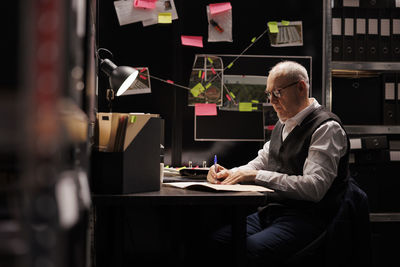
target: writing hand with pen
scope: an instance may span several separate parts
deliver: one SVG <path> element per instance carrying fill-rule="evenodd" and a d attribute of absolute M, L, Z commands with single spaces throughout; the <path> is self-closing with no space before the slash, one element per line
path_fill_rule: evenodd
<path fill-rule="evenodd" d="M 238 170 L 234 172 L 225 168 L 222 166 L 218 164 L 213 164 L 215 165 L 211 166 L 207 175 L 207 181 L 214 184 L 234 184 L 243 182 L 250 183 L 248 182 L 253 183 L 257 174 L 258 170 Z"/>

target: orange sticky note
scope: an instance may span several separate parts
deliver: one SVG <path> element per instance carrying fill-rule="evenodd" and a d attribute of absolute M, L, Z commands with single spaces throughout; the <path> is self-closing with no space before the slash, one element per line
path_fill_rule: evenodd
<path fill-rule="evenodd" d="M 223 2 L 225 3 L 220 3 L 210 4 L 209 7 L 211 15 L 213 15 L 224 12 L 232 9 L 231 4 L 230 2 Z"/>
<path fill-rule="evenodd" d="M 135 0 L 134 3 L 134 7 L 138 8 L 142 8 L 153 9 L 156 7 L 156 1 L 152 0 Z"/>
<path fill-rule="evenodd" d="M 182 45 L 191 46 L 199 47 L 203 47 L 203 37 L 201 36 L 188 36 L 182 35 L 181 37 Z"/>
<path fill-rule="evenodd" d="M 217 114 L 217 110 L 215 102 L 214 104 L 196 103 L 195 106 L 195 115 L 198 116 L 216 116 Z"/>

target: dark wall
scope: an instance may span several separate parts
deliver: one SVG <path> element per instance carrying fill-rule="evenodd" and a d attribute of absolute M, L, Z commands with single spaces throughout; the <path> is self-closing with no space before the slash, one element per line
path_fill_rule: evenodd
<path fill-rule="evenodd" d="M 303 46 L 278 48 L 271 47 L 267 35 L 264 36 L 247 51 L 246 55 L 275 55 L 312 56 L 312 63 L 313 95 L 321 104 L 322 100 L 322 49 L 323 1 L 310 1 L 282 0 L 277 2 L 249 0 L 245 1 L 232 0 L 232 15 L 233 43 L 227 42 L 208 43 L 208 27 L 206 9 L 207 4 L 224 1 L 194 1 L 174 0 L 179 19 L 170 24 L 143 27 L 141 22 L 127 25 L 119 26 L 117 17 L 112 0 L 98 0 L 98 47 L 103 47 L 112 51 L 115 63 L 119 65 L 142 66 L 149 66 L 150 74 L 163 79 L 168 79 L 184 86 L 188 85 L 192 66 L 195 54 L 240 54 L 250 43 L 252 38 L 260 35 L 267 27 L 267 22 L 286 20 L 292 21 L 301 20 L 303 24 Z M 189 159 L 195 165 L 201 165 L 204 159 L 210 165 L 214 154 L 219 154 L 220 163 L 228 167 L 246 163 L 257 155 L 257 151 L 263 144 L 259 142 L 199 142 L 193 140 L 194 118 L 194 108 L 187 106 L 187 90 L 151 79 L 152 94 L 126 96 L 116 99 L 113 104 L 113 111 L 124 112 L 147 112 L 160 114 L 165 120 L 165 142 L 166 152 L 165 163 L 176 166 L 187 165 Z M 180 35 L 202 35 L 204 48 L 181 46 Z M 107 86 L 106 79 L 100 75 L 99 84 L 99 111 L 108 111 L 108 107 L 101 89 Z M 264 74 L 269 70 L 265 69 Z"/>

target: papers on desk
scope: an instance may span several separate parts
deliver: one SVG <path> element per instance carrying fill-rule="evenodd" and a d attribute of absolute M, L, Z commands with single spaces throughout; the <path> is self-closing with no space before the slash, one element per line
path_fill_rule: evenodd
<path fill-rule="evenodd" d="M 254 192 L 274 192 L 273 190 L 262 186 L 254 185 L 246 185 L 238 184 L 230 185 L 214 184 L 207 182 L 176 182 L 172 183 L 168 183 L 163 185 L 174 187 L 185 189 L 189 189 L 205 191 L 228 191 L 247 192 L 251 191 Z"/>

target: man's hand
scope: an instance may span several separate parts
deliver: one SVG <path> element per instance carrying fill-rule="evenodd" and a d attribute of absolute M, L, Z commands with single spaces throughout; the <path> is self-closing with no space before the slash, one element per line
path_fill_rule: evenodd
<path fill-rule="evenodd" d="M 253 183 L 258 172 L 258 170 L 239 170 L 235 172 L 230 172 L 228 176 L 220 183 L 222 184 L 236 184 L 242 182 L 251 182 Z"/>
<path fill-rule="evenodd" d="M 225 179 L 225 178 L 229 176 L 230 172 L 229 170 L 218 164 L 211 166 L 207 175 L 207 181 L 211 183 L 221 183 L 220 181 Z"/>

